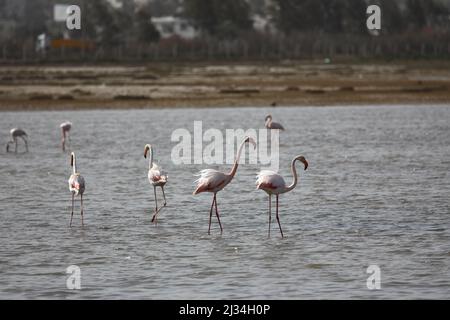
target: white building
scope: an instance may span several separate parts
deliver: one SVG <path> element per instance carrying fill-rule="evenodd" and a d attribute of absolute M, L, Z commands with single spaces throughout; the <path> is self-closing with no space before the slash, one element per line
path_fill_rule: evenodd
<path fill-rule="evenodd" d="M 270 19 L 257 14 L 256 14 L 252 16 L 253 26 L 254 30 L 263 33 L 275 34 L 277 31 L 276 27 Z"/>
<path fill-rule="evenodd" d="M 179 37 L 183 39 L 192 39 L 198 36 L 199 32 L 190 24 L 188 20 L 182 18 L 170 16 L 163 17 L 152 17 L 151 21 L 160 34 L 162 39 L 169 38 L 175 36 Z"/>

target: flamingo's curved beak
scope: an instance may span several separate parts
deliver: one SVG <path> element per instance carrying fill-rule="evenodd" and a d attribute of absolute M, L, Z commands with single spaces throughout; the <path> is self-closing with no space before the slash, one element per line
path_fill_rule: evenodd
<path fill-rule="evenodd" d="M 256 149 L 257 145 L 255 140 L 253 138 L 249 137 L 248 137 L 246 141 L 247 142 L 253 145 L 254 149 Z"/>
<path fill-rule="evenodd" d="M 308 163 L 306 159 L 304 158 L 300 159 L 300 160 L 304 165 L 304 169 L 305 171 L 308 167 Z"/>
<path fill-rule="evenodd" d="M 144 153 L 144 158 L 147 158 L 147 154 L 148 150 L 149 149 L 145 148 Z"/>
<path fill-rule="evenodd" d="M 71 155 L 71 160 L 70 164 L 73 168 L 73 155 Z"/>

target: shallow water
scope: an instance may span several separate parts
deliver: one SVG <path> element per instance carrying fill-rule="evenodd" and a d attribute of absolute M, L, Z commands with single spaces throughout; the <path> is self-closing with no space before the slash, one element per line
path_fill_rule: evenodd
<path fill-rule="evenodd" d="M 449 232 L 450 206 L 450 106 L 365 106 L 365 107 L 188 109 L 0 113 L 1 140 L 6 143 L 10 128 L 17 126 L 26 129 L 30 137 L 30 152 L 26 154 L 6 154 L 4 146 L 0 150 L 0 216 L 0 299 L 94 298 L 197 299 L 282 299 L 381 298 L 400 299 L 427 298 L 450 299 L 450 236 Z M 222 237 L 215 219 L 211 236 L 206 235 L 211 194 L 192 196 L 194 173 L 208 165 L 175 166 L 171 160 L 171 132 L 178 127 L 193 130 L 193 120 L 203 120 L 203 128 L 260 128 L 268 111 L 288 129 L 282 135 L 280 172 L 291 182 L 290 161 L 296 154 L 303 154 L 311 164 L 306 172 L 300 172 L 300 184 L 291 192 L 280 196 L 280 218 L 286 238 L 280 238 L 276 223 L 272 225 L 272 238 L 267 238 L 267 196 L 253 185 L 259 165 L 241 165 L 233 182 L 217 195 L 224 231 Z M 77 152 L 79 170 L 86 179 L 85 208 L 85 227 L 81 228 L 77 204 L 73 227 L 69 229 L 70 197 L 67 182 L 70 173 L 69 156 L 59 149 L 59 123 L 65 120 L 73 121 L 72 146 Z M 156 160 L 170 174 L 166 190 L 168 206 L 162 210 L 157 228 L 149 220 L 154 205 L 153 194 L 146 177 L 148 162 L 142 157 L 145 142 L 155 145 Z M 81 268 L 81 290 L 67 290 L 65 268 L 74 264 Z M 366 268 L 373 263 L 381 268 L 381 290 L 368 290 Z M 230 164 L 211 167 L 229 171 Z"/>

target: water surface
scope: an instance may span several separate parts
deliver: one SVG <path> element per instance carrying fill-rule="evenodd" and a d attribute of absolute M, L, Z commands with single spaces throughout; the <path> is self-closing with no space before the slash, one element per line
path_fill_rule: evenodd
<path fill-rule="evenodd" d="M 30 150 L 28 154 L 6 154 L 4 144 L 0 150 L 0 242 L 0 299 L 101 299 L 105 298 L 118 299 L 323 299 L 344 298 L 357 299 L 378 298 L 401 299 L 427 298 L 450 299 L 450 236 L 449 232 L 450 204 L 450 108 L 446 106 L 356 106 L 356 107 L 176 109 L 109 111 L 33 112 L 1 112 L 0 117 L 1 140 L 6 144 L 10 127 L 20 126 L 30 134 Z M 221 235 L 214 219 L 212 235 L 207 235 L 208 213 L 212 197 L 208 194 L 193 196 L 195 173 L 207 165 L 175 166 L 171 160 L 171 133 L 177 128 L 193 129 L 193 120 L 203 120 L 203 128 L 260 128 L 268 111 L 288 129 L 282 133 L 280 172 L 290 181 L 290 161 L 296 154 L 303 154 L 311 164 L 306 172 L 301 172 L 298 188 L 280 198 L 280 216 L 286 237 L 281 239 L 274 223 L 272 239 L 267 238 L 267 196 L 253 185 L 259 165 L 243 165 L 230 185 L 217 196 L 225 232 Z M 77 151 L 79 171 L 85 176 L 87 187 L 85 197 L 85 228 L 80 227 L 78 204 L 73 227 L 69 229 L 70 197 L 67 181 L 70 174 L 69 156 L 59 149 L 59 123 L 65 120 L 73 121 L 72 148 Z M 148 164 L 142 153 L 146 142 L 155 145 L 155 159 L 170 174 L 166 190 L 168 206 L 162 211 L 157 228 L 149 220 L 154 205 L 153 194 L 146 177 Z M 74 264 L 81 268 L 81 291 L 66 289 L 66 267 Z M 382 290 L 368 290 L 366 284 L 368 266 L 373 264 L 381 268 Z M 214 169 L 229 170 L 229 165 L 213 166 Z"/>

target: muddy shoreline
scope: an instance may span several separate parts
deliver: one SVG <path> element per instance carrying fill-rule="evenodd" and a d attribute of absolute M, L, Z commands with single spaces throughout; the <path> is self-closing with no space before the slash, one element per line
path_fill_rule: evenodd
<path fill-rule="evenodd" d="M 188 107 L 279 106 L 309 106 L 383 104 L 450 104 L 450 62 L 417 61 L 413 62 L 397 63 L 351 64 L 347 63 L 337 64 L 291 62 L 268 64 L 252 63 L 242 64 L 154 64 L 134 66 L 0 66 L 0 111 L 53 110 L 120 109 Z"/>

